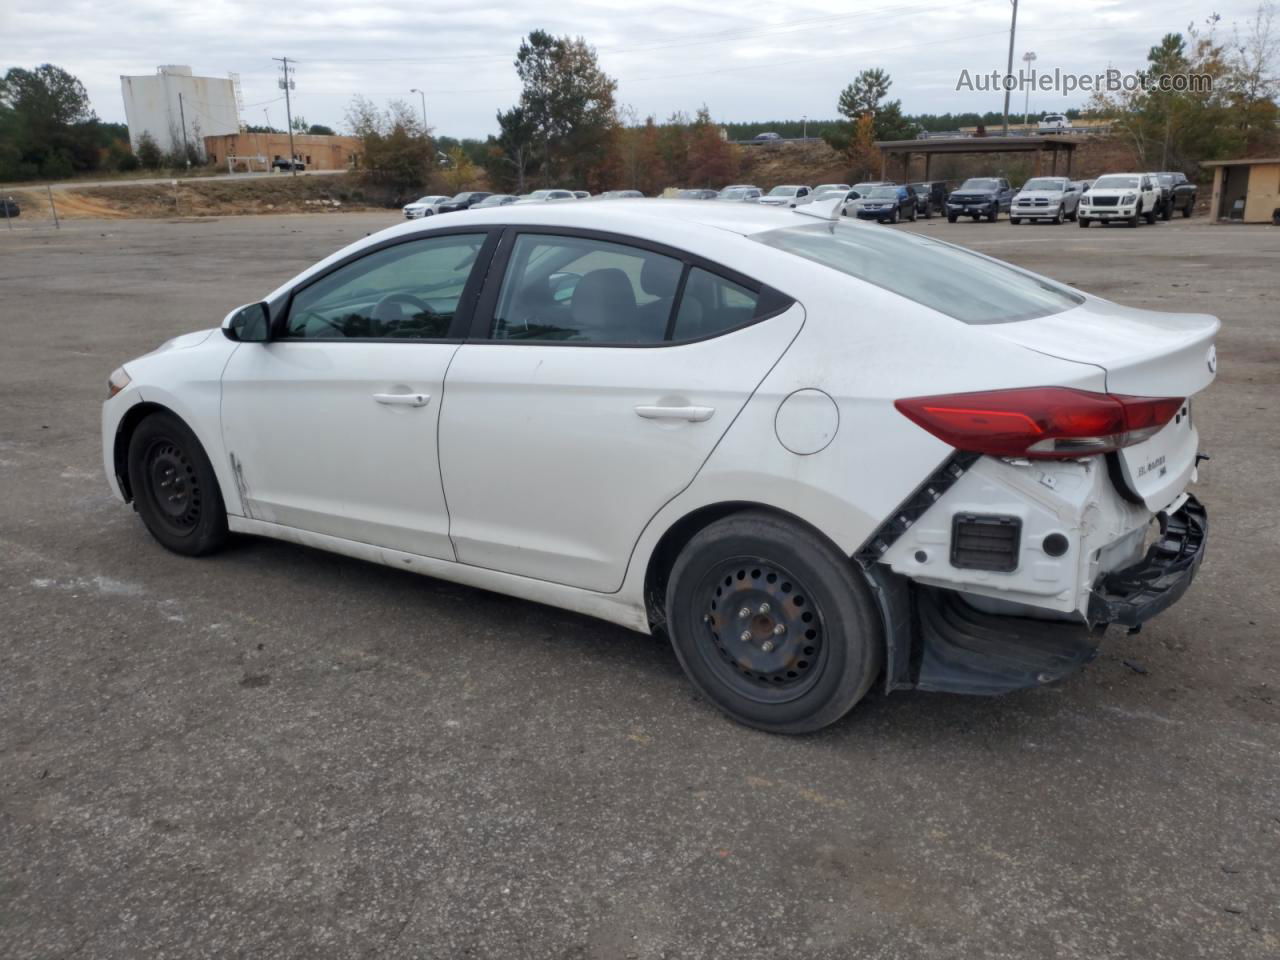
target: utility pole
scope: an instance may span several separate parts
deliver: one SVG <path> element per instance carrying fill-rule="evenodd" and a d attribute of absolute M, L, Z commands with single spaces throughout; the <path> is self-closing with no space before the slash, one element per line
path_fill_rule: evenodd
<path fill-rule="evenodd" d="M 182 130 L 184 150 L 184 159 L 190 168 L 189 146 L 185 121 L 185 114 L 183 100 L 183 94 L 179 91 L 178 96 L 180 111 L 180 121 L 182 126 Z"/>
<path fill-rule="evenodd" d="M 279 85 L 285 91 L 287 123 L 290 153 L 290 169 L 293 176 L 297 176 L 296 161 L 291 114 L 291 107 L 290 92 L 294 85 L 291 75 L 288 57 L 272 58 L 282 63 L 282 78 Z"/>
<path fill-rule="evenodd" d="M 802 139 L 807 139 L 807 114 L 802 116 Z"/>
<path fill-rule="evenodd" d="M 1024 126 L 1029 128 L 1029 93 L 1032 85 L 1028 82 L 1025 89 L 1024 110 Z M 1029 75 L 1032 69 L 1032 65 L 1037 58 L 1037 56 L 1034 51 L 1026 51 L 1021 59 L 1027 64 L 1027 71 Z"/>
<path fill-rule="evenodd" d="M 1012 15 L 1008 53 L 1008 62 L 1006 75 L 1003 120 L 1003 135 L 1007 137 L 1009 133 L 1009 119 L 1010 91 L 1008 82 L 1012 75 L 1012 65 L 1016 28 L 1017 6 L 1018 0 L 1011 0 L 1012 6 Z"/>
<path fill-rule="evenodd" d="M 423 127 L 423 136 L 427 136 L 427 115 L 425 103 L 425 92 L 417 88 L 411 88 L 410 92 L 417 92 L 420 94 L 422 103 Z"/>

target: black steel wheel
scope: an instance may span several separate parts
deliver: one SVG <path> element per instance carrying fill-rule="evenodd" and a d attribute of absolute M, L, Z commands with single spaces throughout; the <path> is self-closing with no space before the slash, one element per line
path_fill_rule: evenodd
<path fill-rule="evenodd" d="M 850 560 L 828 541 L 777 515 L 747 510 L 714 523 L 693 537 L 678 557 L 669 577 L 667 597 L 668 624 L 674 649 L 692 683 L 723 711 L 744 724 L 782 734 L 815 731 L 841 718 L 863 696 L 879 672 L 883 657 L 883 631 L 868 585 Z"/>
<path fill-rule="evenodd" d="M 197 438 L 181 420 L 169 413 L 159 412 L 145 418 L 132 433 L 128 450 L 128 474 L 135 507 L 151 534 L 168 549 L 187 555 L 199 555 L 211 552 L 223 544 L 227 536 L 226 512 L 214 471 Z"/>

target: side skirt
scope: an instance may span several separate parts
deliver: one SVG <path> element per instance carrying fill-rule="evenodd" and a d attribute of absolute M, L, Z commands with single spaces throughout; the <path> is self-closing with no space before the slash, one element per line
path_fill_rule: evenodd
<path fill-rule="evenodd" d="M 643 603 L 629 603 L 619 595 L 609 595 L 445 560 L 391 550 L 368 544 L 240 516 L 228 515 L 228 526 L 232 532 L 267 537 L 347 556 L 563 609 L 602 619 L 645 634 L 650 632 Z"/>

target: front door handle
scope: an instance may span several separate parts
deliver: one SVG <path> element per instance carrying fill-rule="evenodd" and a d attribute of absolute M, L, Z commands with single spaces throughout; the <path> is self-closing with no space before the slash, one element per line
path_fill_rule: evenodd
<path fill-rule="evenodd" d="M 420 407 L 427 405 L 430 399 L 430 395 L 417 393 L 399 394 L 381 394 L 373 394 L 373 398 L 378 404 Z"/>
<path fill-rule="evenodd" d="M 653 420 L 670 419 L 683 420 L 693 422 L 702 422 L 711 418 L 715 411 L 715 407 L 697 406 L 679 406 L 641 405 L 634 408 L 637 415 L 643 418 Z"/>

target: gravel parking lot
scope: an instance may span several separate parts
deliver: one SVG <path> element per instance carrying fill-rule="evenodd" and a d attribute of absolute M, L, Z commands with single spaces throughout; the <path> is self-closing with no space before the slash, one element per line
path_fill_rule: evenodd
<path fill-rule="evenodd" d="M 992 700 L 920 694 L 873 695 L 835 728 L 807 738 L 776 738 L 735 726 L 694 695 L 665 643 L 575 615 L 276 542 L 243 540 L 218 557 L 196 561 L 165 553 L 105 487 L 99 451 L 99 406 L 111 368 L 180 332 L 207 327 L 336 247 L 399 218 L 350 215 L 90 222 L 0 234 L 0 957 L 622 957 L 1109 958 L 1273 958 L 1280 955 L 1280 389 L 1280 230 L 1177 221 L 1136 229 L 927 221 L 900 227 L 961 242 L 1127 304 L 1221 316 L 1219 381 L 1195 408 L 1209 462 L 1198 491 L 1213 522 L 1209 559 L 1185 600 L 1133 637 L 1113 630 L 1097 663 L 1062 685 Z"/>

